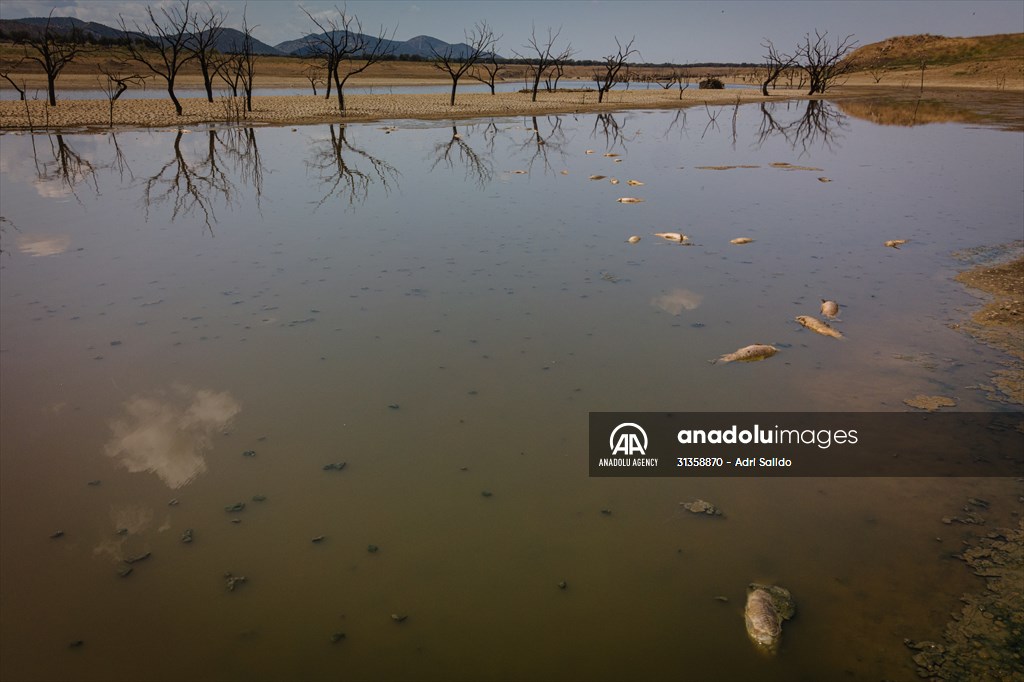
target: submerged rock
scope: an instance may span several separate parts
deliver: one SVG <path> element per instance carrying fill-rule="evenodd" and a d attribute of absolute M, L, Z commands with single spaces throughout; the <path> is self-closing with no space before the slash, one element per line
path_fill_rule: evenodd
<path fill-rule="evenodd" d="M 239 512 L 245 509 L 245 502 L 238 502 L 231 505 L 226 506 L 225 509 L 226 512 Z"/>
<path fill-rule="evenodd" d="M 132 564 L 146 560 L 151 557 L 151 552 L 148 551 L 141 554 L 128 557 L 122 560 L 127 564 Z"/>
<path fill-rule="evenodd" d="M 181 543 L 191 543 L 193 540 L 193 528 L 188 528 L 184 530 L 184 531 L 181 537 Z"/>
<path fill-rule="evenodd" d="M 244 576 L 236 576 L 227 571 L 224 575 L 228 591 L 234 591 L 237 585 L 243 584 L 247 582 L 247 578 Z"/>
<path fill-rule="evenodd" d="M 342 632 L 335 632 L 330 635 L 330 640 L 332 644 L 336 644 L 346 638 L 346 633 Z"/>
<path fill-rule="evenodd" d="M 328 471 L 341 471 L 346 467 L 347 463 L 345 462 L 338 462 L 336 463 L 330 463 L 323 466 L 321 470 Z"/>

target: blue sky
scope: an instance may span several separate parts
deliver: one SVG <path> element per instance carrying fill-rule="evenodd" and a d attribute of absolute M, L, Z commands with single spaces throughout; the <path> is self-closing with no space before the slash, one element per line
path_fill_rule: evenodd
<path fill-rule="evenodd" d="M 376 34 L 382 25 L 400 41 L 423 34 L 458 43 L 475 22 L 485 20 L 502 36 L 497 52 L 508 57 L 513 50 L 523 51 L 533 26 L 545 37 L 549 27 L 562 29 L 556 48 L 571 42 L 579 58 L 599 58 L 614 51 L 614 37 L 627 40 L 635 36 L 643 61 L 684 63 L 701 61 L 756 62 L 762 57 L 761 41 L 767 37 L 783 50 L 789 50 L 806 33 L 816 29 L 843 36 L 852 33 L 861 45 L 898 35 L 925 33 L 953 36 L 1024 32 L 1024 3 L 1020 0 L 938 0 L 815 2 L 798 0 L 709 2 L 593 0 L 517 1 L 404 0 L 348 1 L 347 11 L 361 20 L 364 32 Z M 118 0 L 3 0 L 0 4 L 0 19 L 44 16 L 54 7 L 56 15 L 67 15 L 116 26 L 119 12 L 127 18 L 142 18 L 146 5 L 171 5 L 177 0 L 132 1 Z M 254 36 L 272 45 L 314 31 L 302 7 L 319 16 L 347 6 L 330 0 L 248 0 L 248 23 L 258 25 Z M 244 3 L 240 0 L 210 0 L 210 6 L 228 12 L 228 26 L 240 26 Z M 193 5 L 203 7 L 203 3 L 193 0 Z"/>

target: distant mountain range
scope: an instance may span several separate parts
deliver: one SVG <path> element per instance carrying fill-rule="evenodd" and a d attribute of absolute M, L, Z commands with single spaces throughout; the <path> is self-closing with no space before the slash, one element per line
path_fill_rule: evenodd
<path fill-rule="evenodd" d="M 443 55 L 449 50 L 456 59 L 464 58 L 472 49 L 465 43 L 450 44 L 434 37 L 422 35 L 403 41 L 383 40 L 384 46 L 392 55 L 428 59 L 434 56 L 432 49 Z M 121 39 L 125 35 L 121 29 L 94 22 L 87 22 L 71 17 L 53 17 L 49 19 L 51 28 L 61 32 L 69 32 L 76 29 L 87 36 L 100 41 Z M 254 53 L 261 55 L 292 56 L 308 56 L 313 52 L 315 41 L 328 34 L 310 34 L 272 46 L 253 38 Z M 0 20 L 0 38 L 14 38 L 21 33 L 39 36 L 48 21 L 47 17 L 33 17 L 14 20 Z M 223 28 L 215 47 L 223 53 L 237 52 L 241 47 L 244 36 L 243 32 L 230 28 Z M 368 45 L 377 45 L 377 37 L 364 34 L 351 34 L 357 39 L 361 39 Z M 140 37 L 144 34 L 131 31 L 132 36 Z"/>

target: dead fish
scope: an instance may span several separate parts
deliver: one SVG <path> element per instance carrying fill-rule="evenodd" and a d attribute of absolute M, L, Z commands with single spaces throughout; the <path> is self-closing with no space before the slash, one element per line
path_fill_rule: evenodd
<path fill-rule="evenodd" d="M 681 243 L 685 241 L 690 238 L 688 236 L 677 232 L 664 232 L 662 233 L 654 233 L 654 236 L 660 237 L 668 241 L 671 241 Z"/>
<path fill-rule="evenodd" d="M 645 200 L 641 198 L 627 197 L 621 197 L 616 200 L 620 203 L 640 203 Z"/>
<path fill-rule="evenodd" d="M 519 175 L 523 174 L 527 174 L 527 171 L 523 170 L 514 170 L 510 172 L 512 173 L 510 174 L 515 174 Z"/>
<path fill-rule="evenodd" d="M 639 242 L 641 238 L 642 237 L 635 235 L 628 237 L 627 242 L 631 244 L 635 244 Z"/>
<path fill-rule="evenodd" d="M 820 177 L 819 176 L 818 181 L 824 183 L 829 183 L 833 181 L 829 178 L 825 177 Z"/>
<path fill-rule="evenodd" d="M 646 183 L 644 183 L 640 181 L 633 180 L 629 180 L 628 179 L 627 184 L 631 186 L 642 186 Z"/>
<path fill-rule="evenodd" d="M 569 171 L 564 169 L 559 173 L 564 176 L 565 176 L 569 175 Z"/>
<path fill-rule="evenodd" d="M 606 176 L 602 175 L 592 175 L 587 179 L 592 180 L 601 180 L 606 178 Z"/>
<path fill-rule="evenodd" d="M 606 153 L 602 155 L 605 157 L 612 158 L 617 157 L 620 155 L 616 153 Z"/>
<path fill-rule="evenodd" d="M 622 159 L 614 159 L 614 163 L 621 163 L 622 161 Z"/>
<path fill-rule="evenodd" d="M 769 358 L 777 353 L 778 349 L 773 346 L 765 344 L 753 344 L 748 346 L 741 348 L 734 352 L 722 355 L 716 360 L 712 360 L 712 365 L 719 362 L 726 363 L 735 361 L 746 362 L 753 362 Z"/>
<path fill-rule="evenodd" d="M 769 652 L 776 650 L 781 633 L 781 620 L 770 595 L 762 589 L 754 589 L 748 595 L 744 615 L 746 629 L 749 637 L 757 646 Z"/>
<path fill-rule="evenodd" d="M 820 309 L 823 316 L 830 318 L 835 318 L 838 314 L 839 308 L 839 304 L 835 301 L 822 299 Z"/>
<path fill-rule="evenodd" d="M 794 320 L 805 327 L 819 334 L 836 338 L 843 338 L 843 334 L 837 330 L 831 327 L 827 324 L 815 318 L 808 316 L 797 316 Z"/>
<path fill-rule="evenodd" d="M 585 154 L 594 154 L 595 152 L 594 150 L 590 149 L 589 149 L 585 151 Z"/>
<path fill-rule="evenodd" d="M 610 178 L 609 181 L 611 184 L 615 185 L 619 184 L 620 181 L 616 178 Z"/>
<path fill-rule="evenodd" d="M 741 237 L 743 238 L 737 238 L 730 240 L 730 243 L 736 245 L 741 245 L 750 243 L 754 241 L 752 238 Z"/>
<path fill-rule="evenodd" d="M 907 243 L 910 240 L 900 239 L 893 240 L 889 240 L 884 243 L 884 246 L 896 249 L 899 249 L 899 247 Z"/>

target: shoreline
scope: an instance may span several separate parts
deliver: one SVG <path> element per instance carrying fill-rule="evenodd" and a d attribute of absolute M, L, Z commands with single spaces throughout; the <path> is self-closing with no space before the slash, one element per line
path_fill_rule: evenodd
<path fill-rule="evenodd" d="M 43 100 L 0 100 L 0 130 L 110 129 L 188 126 L 223 123 L 239 123 L 265 125 L 293 125 L 411 119 L 428 120 L 453 120 L 492 116 L 521 116 L 648 109 L 681 108 L 701 105 L 718 106 L 807 98 L 796 93 L 764 97 L 754 89 L 700 90 L 694 87 L 683 92 L 681 99 L 677 90 L 611 91 L 600 104 L 595 90 L 562 90 L 554 92 L 539 92 L 536 103 L 525 93 L 458 93 L 454 107 L 449 105 L 449 94 L 355 94 L 345 96 L 346 112 L 339 112 L 336 97 L 327 100 L 321 95 L 282 95 L 262 96 L 254 92 L 252 112 L 245 112 L 243 98 L 217 97 L 212 104 L 203 97 L 179 97 L 183 107 L 183 115 L 177 116 L 169 97 L 119 100 L 114 103 L 112 126 L 109 100 L 58 100 L 57 107 L 48 107 Z"/>

